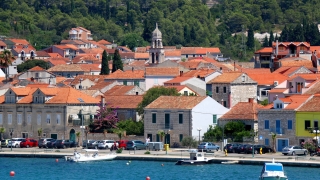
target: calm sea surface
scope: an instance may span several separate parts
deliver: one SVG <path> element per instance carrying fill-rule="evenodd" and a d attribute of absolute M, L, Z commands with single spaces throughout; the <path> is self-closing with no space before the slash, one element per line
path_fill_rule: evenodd
<path fill-rule="evenodd" d="M 238 165 L 234 164 L 230 165 L 220 164 L 214 164 L 199 166 L 177 166 L 172 162 L 144 161 L 133 161 L 127 166 L 127 161 L 119 160 L 98 162 L 76 163 L 65 162 L 64 159 L 59 159 L 59 162 L 55 162 L 55 158 L 0 158 L 0 179 L 3 180 L 8 179 L 31 180 L 35 179 L 44 180 L 62 180 L 67 179 L 71 180 L 76 179 L 95 180 L 106 179 L 119 180 L 123 179 L 138 180 L 145 180 L 147 175 L 152 180 L 189 180 L 193 179 L 206 180 L 212 179 L 225 180 L 237 179 L 242 180 L 251 180 L 258 179 L 262 166 L 242 165 Z M 285 167 L 285 171 L 289 179 L 290 180 L 299 180 L 320 179 L 320 171 L 318 168 L 290 167 Z M 15 177 L 10 177 L 10 171 L 15 171 Z"/>

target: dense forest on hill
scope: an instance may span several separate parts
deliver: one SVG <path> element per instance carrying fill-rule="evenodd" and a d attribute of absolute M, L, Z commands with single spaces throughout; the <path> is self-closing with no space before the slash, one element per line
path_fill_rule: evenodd
<path fill-rule="evenodd" d="M 209 9 L 206 4 L 207 0 L 3 0 L 0 4 L 0 36 L 25 38 L 39 50 L 53 44 L 57 44 L 68 37 L 68 31 L 74 27 L 81 26 L 90 30 L 95 40 L 103 39 L 123 45 L 127 45 L 131 48 L 138 46 L 144 46 L 149 44 L 151 34 L 157 22 L 163 35 L 163 45 L 192 46 L 219 46 L 225 55 L 237 59 L 248 59 L 256 49 L 260 48 L 261 44 L 256 41 L 254 46 L 246 47 L 247 38 L 240 35 L 234 36 L 230 34 L 251 29 L 255 32 L 267 32 L 281 30 L 286 26 L 289 30 L 304 21 L 315 24 L 320 17 L 320 1 L 314 0 L 216 0 L 216 4 Z M 246 50 L 246 58 L 242 51 Z M 224 35 L 221 41 L 220 35 Z"/>

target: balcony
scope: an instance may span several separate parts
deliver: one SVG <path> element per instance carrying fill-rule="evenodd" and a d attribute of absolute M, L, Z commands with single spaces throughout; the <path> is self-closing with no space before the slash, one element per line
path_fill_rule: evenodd
<path fill-rule="evenodd" d="M 285 129 L 283 128 L 272 128 L 271 127 L 270 132 L 274 133 L 278 135 L 282 135 L 285 134 Z"/>
<path fill-rule="evenodd" d="M 173 124 L 159 124 L 158 128 L 159 126 L 159 129 L 167 130 L 168 129 L 172 130 L 173 128 Z"/>

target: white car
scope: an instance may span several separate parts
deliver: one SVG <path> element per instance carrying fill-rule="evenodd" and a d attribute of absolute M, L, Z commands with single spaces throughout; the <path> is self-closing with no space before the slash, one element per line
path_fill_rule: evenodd
<path fill-rule="evenodd" d="M 7 146 L 8 148 L 12 146 L 13 147 L 17 148 L 20 147 L 20 142 L 23 140 L 25 140 L 25 138 L 12 138 L 12 142 L 11 139 L 8 141 L 8 145 Z"/>
<path fill-rule="evenodd" d="M 99 140 L 98 148 L 101 149 L 106 149 L 111 148 L 115 141 L 113 140 L 101 140 L 100 142 Z M 118 147 L 118 142 L 117 145 Z"/>
<path fill-rule="evenodd" d="M 284 149 L 283 147 L 282 154 L 287 155 L 304 155 L 308 154 L 308 153 L 307 149 L 302 148 L 301 146 L 286 146 Z"/>

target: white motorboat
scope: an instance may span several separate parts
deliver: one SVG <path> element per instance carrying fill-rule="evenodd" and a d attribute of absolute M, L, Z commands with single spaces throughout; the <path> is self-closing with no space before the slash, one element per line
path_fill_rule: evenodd
<path fill-rule="evenodd" d="M 190 159 L 186 160 L 181 160 L 177 161 L 175 165 L 199 165 L 208 164 L 212 163 L 209 161 L 212 159 L 205 157 L 203 152 L 199 152 L 195 149 L 191 149 L 189 150 L 190 154 Z"/>
<path fill-rule="evenodd" d="M 65 156 L 65 160 L 67 161 L 74 162 L 80 162 L 97 161 L 110 161 L 117 157 L 118 156 L 114 153 L 112 153 L 104 155 L 100 155 L 98 150 L 96 149 L 82 149 L 83 153 L 78 153 L 80 152 L 75 151 L 73 156 Z"/>
<path fill-rule="evenodd" d="M 280 163 L 275 163 L 273 158 L 273 162 L 271 163 L 265 163 L 260 176 L 259 179 L 260 180 L 288 180 L 287 176 L 284 173 L 283 165 Z"/>

